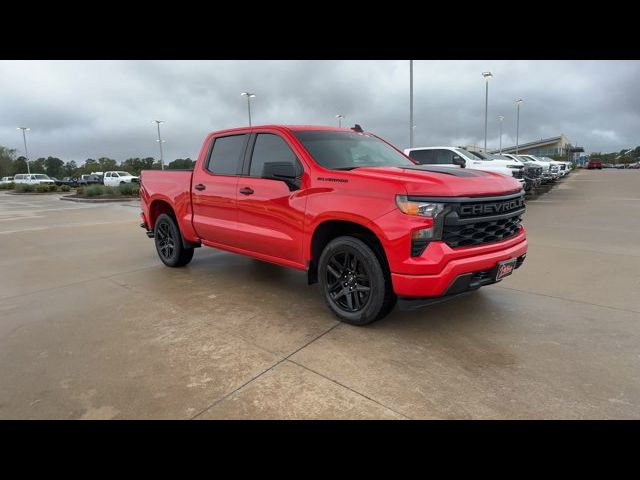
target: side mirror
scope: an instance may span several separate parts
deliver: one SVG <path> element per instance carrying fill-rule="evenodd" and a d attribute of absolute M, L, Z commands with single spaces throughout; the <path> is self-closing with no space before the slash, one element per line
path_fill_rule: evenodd
<path fill-rule="evenodd" d="M 263 165 L 262 179 L 263 178 L 283 181 L 293 190 L 300 188 L 299 172 L 298 171 L 297 166 L 290 162 L 268 162 Z"/>
<path fill-rule="evenodd" d="M 452 160 L 454 165 L 457 165 L 461 167 L 461 168 L 465 168 L 466 164 L 464 159 L 458 155 L 454 155 Z"/>

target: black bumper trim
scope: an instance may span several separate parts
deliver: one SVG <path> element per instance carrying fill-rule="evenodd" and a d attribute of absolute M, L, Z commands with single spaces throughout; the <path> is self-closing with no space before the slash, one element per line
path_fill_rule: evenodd
<path fill-rule="evenodd" d="M 479 271 L 458 275 L 446 290 L 444 294 L 438 297 L 398 297 L 398 306 L 400 310 L 415 310 L 427 306 L 448 301 L 467 294 L 483 286 L 490 285 L 503 280 L 495 280 L 497 273 L 498 265 L 489 270 Z M 518 258 L 515 267 L 516 270 L 522 265 L 526 257 L 526 253 Z"/>

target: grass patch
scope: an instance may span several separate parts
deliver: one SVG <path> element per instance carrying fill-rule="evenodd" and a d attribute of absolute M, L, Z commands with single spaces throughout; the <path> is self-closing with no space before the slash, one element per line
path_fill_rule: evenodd
<path fill-rule="evenodd" d="M 0 184 L 0 190 L 11 190 L 15 188 L 15 184 L 12 182 L 10 183 L 4 184 Z"/>

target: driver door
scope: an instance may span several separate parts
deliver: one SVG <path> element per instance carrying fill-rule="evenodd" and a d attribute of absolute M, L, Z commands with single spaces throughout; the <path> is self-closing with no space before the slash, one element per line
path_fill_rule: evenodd
<path fill-rule="evenodd" d="M 284 138 L 277 134 L 264 132 L 252 135 L 248 149 L 242 176 L 238 178 L 237 191 L 238 219 L 238 239 L 239 247 L 266 259 L 276 259 L 295 267 L 304 268 L 303 251 L 304 216 L 306 203 L 306 196 L 299 194 L 302 190 L 283 180 L 265 178 L 265 164 L 274 163 L 292 163 L 301 178 L 304 171 L 302 165 Z"/>

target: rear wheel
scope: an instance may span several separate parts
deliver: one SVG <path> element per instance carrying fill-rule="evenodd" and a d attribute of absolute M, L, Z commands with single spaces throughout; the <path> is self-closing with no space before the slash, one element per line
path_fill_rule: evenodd
<path fill-rule="evenodd" d="M 319 278 L 323 297 L 328 306 L 340 320 L 355 325 L 366 325 L 387 315 L 392 309 L 396 302 L 396 297 L 391 287 L 391 282 L 378 257 L 368 245 L 359 239 L 353 237 L 343 236 L 332 240 L 325 248 L 319 260 Z"/>
<path fill-rule="evenodd" d="M 178 227 L 173 217 L 167 214 L 161 214 L 156 221 L 154 231 L 154 239 L 157 252 L 162 262 L 169 267 L 181 267 L 188 264 L 192 259 L 194 252 L 194 248 L 184 248 L 181 235 Z"/>

